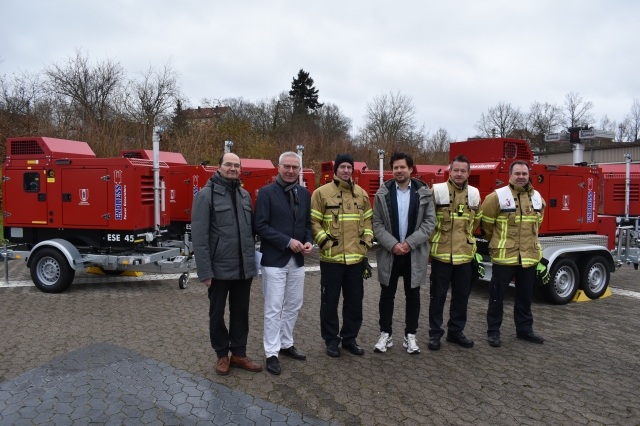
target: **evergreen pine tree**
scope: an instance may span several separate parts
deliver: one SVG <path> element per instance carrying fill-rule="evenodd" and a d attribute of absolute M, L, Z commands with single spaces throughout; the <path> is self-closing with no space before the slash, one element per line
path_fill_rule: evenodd
<path fill-rule="evenodd" d="M 289 92 L 289 96 L 293 103 L 294 111 L 295 114 L 311 114 L 324 105 L 318 102 L 318 90 L 313 86 L 314 80 L 309 77 L 309 73 L 305 71 L 301 68 L 296 79 L 295 77 L 292 83 L 292 88 Z"/>

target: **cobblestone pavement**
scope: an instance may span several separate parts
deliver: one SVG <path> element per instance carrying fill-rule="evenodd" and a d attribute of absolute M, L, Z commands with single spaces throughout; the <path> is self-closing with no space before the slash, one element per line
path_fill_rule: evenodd
<path fill-rule="evenodd" d="M 611 424 L 640 425 L 640 308 L 640 299 L 621 294 L 622 289 L 637 297 L 640 272 L 626 265 L 612 276 L 613 296 L 594 301 L 557 306 L 548 305 L 537 296 L 533 307 L 535 331 L 547 339 L 542 346 L 516 339 L 512 317 L 514 289 L 507 291 L 501 348 L 490 348 L 486 341 L 487 285 L 476 285 L 470 297 L 466 335 L 477 342 L 471 350 L 443 341 L 441 351 L 428 351 L 428 287 L 422 289 L 422 308 L 418 341 L 423 353 L 409 356 L 400 344 L 404 323 L 404 292 L 399 289 L 394 317 L 396 344 L 383 355 L 372 352 L 379 333 L 378 310 L 379 284 L 373 278 L 365 282 L 364 320 L 358 341 L 367 351 L 361 358 L 344 352 L 339 359 L 326 357 L 319 327 L 320 272 L 307 272 L 304 303 L 295 331 L 296 347 L 308 355 L 306 362 L 281 358 L 283 373 L 279 376 L 235 370 L 226 378 L 215 375 L 215 355 L 208 341 L 208 304 L 205 287 L 194 279 L 186 290 L 178 290 L 177 278 L 158 280 L 102 278 L 100 283 L 76 284 L 63 294 L 43 294 L 33 286 L 0 288 L 0 424 L 20 424 L 10 417 L 19 403 L 28 413 L 37 401 L 43 403 L 44 393 L 30 398 L 6 387 L 45 372 L 79 354 L 121 353 L 120 362 L 146 366 L 151 372 L 159 366 L 200 386 L 210 383 L 210 401 L 223 394 L 235 395 L 252 406 L 265 408 L 262 401 L 279 406 L 290 419 L 320 419 L 339 424 Z M 248 356 L 263 364 L 261 280 L 257 277 L 252 286 Z M 161 407 L 162 398 L 142 399 L 127 421 L 143 422 L 144 408 Z M 165 421 L 180 419 L 178 411 L 163 410 Z M 86 403 L 72 406 L 80 417 L 91 408 Z M 106 374 L 109 363 L 96 365 L 96 374 Z M 25 271 L 11 271 L 13 276 L 28 276 Z M 20 421 L 31 425 L 32 418 L 21 416 Z M 81 378 L 86 370 L 78 369 Z"/>
<path fill-rule="evenodd" d="M 285 408 L 215 383 L 187 372 L 175 369 L 167 364 L 144 357 L 130 350 L 103 343 L 97 343 L 69 353 L 56 359 L 44 366 L 36 368 L 0 385 L 0 423 L 5 424 L 104 424 L 109 425 L 132 424 L 171 424 L 175 425 L 202 424 L 252 424 L 321 425 L 328 424 L 315 418 L 301 415 Z"/>

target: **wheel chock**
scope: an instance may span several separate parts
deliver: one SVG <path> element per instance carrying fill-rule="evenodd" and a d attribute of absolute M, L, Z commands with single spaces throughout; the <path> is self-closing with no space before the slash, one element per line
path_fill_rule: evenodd
<path fill-rule="evenodd" d="M 144 272 L 134 271 L 124 271 L 119 274 L 116 275 L 120 276 L 139 277 L 144 276 Z M 87 273 L 95 274 L 100 275 L 106 275 L 104 271 L 99 267 L 90 267 L 87 269 Z"/>
<path fill-rule="evenodd" d="M 600 297 L 600 299 L 612 296 L 612 294 L 610 289 L 607 285 L 607 287 L 605 291 Z"/>
<path fill-rule="evenodd" d="M 577 302 L 584 302 L 592 300 L 587 296 L 586 295 L 583 290 L 578 290 L 572 301 Z M 600 299 L 612 296 L 612 294 L 609 287 L 607 287 L 605 291 L 599 298 Z"/>
<path fill-rule="evenodd" d="M 578 290 L 576 294 L 572 300 L 574 302 L 586 302 L 591 300 L 593 300 L 586 296 L 586 295 L 583 290 Z"/>

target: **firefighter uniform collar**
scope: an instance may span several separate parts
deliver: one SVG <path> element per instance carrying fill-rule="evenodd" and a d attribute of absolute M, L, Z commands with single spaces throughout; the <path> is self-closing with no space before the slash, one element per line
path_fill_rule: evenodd
<path fill-rule="evenodd" d="M 449 183 L 455 188 L 460 190 L 464 190 L 467 186 L 468 185 L 468 181 L 465 181 L 463 185 L 461 187 L 456 184 L 453 180 L 454 179 L 449 178 Z"/>
<path fill-rule="evenodd" d="M 514 183 L 509 182 L 509 187 L 517 192 L 523 192 L 532 193 L 533 189 L 533 187 L 531 184 L 527 183 L 524 187 L 518 185 L 512 184 Z"/>
<path fill-rule="evenodd" d="M 337 176 L 334 176 L 333 182 L 337 187 L 351 191 L 353 190 L 353 183 L 350 179 L 350 181 L 345 181 L 341 179 Z"/>

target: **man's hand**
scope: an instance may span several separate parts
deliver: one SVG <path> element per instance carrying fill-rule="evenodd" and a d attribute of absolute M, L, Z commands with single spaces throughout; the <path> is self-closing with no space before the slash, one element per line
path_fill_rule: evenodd
<path fill-rule="evenodd" d="M 294 253 L 299 253 L 303 251 L 304 250 L 304 246 L 301 242 L 297 240 L 292 238 L 290 242 L 289 247 Z"/>
<path fill-rule="evenodd" d="M 309 242 L 308 242 L 303 245 L 302 254 L 304 256 L 306 256 L 310 254 L 313 248 L 313 245 Z"/>
<path fill-rule="evenodd" d="M 201 282 L 208 288 L 210 288 L 211 283 L 212 279 L 210 278 L 211 279 L 207 279 Z"/>
<path fill-rule="evenodd" d="M 411 248 L 409 244 L 408 244 L 406 240 L 401 244 L 404 254 L 408 254 L 411 250 Z"/>
<path fill-rule="evenodd" d="M 405 246 L 406 242 L 404 243 L 396 243 L 393 247 L 391 252 L 395 255 L 400 256 L 404 255 L 408 253 Z M 409 250 L 410 252 L 410 248 L 409 246 Z"/>

